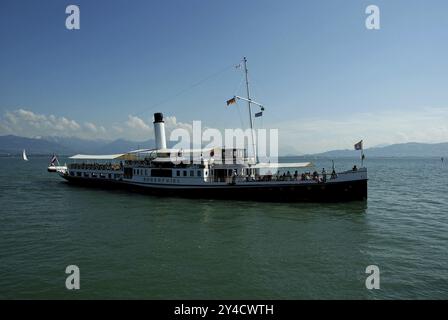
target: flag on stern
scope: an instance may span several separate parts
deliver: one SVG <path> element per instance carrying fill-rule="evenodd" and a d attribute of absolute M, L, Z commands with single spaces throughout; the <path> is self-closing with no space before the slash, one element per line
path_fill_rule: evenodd
<path fill-rule="evenodd" d="M 226 104 L 227 102 L 227 106 L 229 106 L 231 104 L 235 104 L 236 102 L 236 97 L 234 97 L 232 98 L 228 100 L 227 100 Z"/>
<path fill-rule="evenodd" d="M 360 141 L 354 145 L 354 149 L 357 150 L 362 150 L 363 148 L 363 140 Z"/>
<path fill-rule="evenodd" d="M 54 165 L 53 164 L 57 161 L 57 158 L 55 154 L 53 154 L 52 159 L 51 157 L 50 164 Z"/>

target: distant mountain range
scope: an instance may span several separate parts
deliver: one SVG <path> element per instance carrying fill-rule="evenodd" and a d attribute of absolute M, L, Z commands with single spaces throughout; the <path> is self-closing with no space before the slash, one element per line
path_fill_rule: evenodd
<path fill-rule="evenodd" d="M 385 146 L 379 146 L 365 149 L 364 153 L 366 157 L 443 157 L 448 157 L 448 142 L 432 144 L 411 142 L 411 143 L 394 144 Z M 315 156 L 332 158 L 345 157 L 360 157 L 360 151 L 352 150 L 334 150 L 326 152 L 312 155 Z"/>
<path fill-rule="evenodd" d="M 0 155 L 14 155 L 21 154 L 24 148 L 28 154 L 48 155 L 55 153 L 59 155 L 71 155 L 79 153 L 88 154 L 108 154 L 123 153 L 140 148 L 153 148 L 155 144 L 154 140 L 150 140 L 138 142 L 119 139 L 111 141 L 107 140 L 90 140 L 73 137 L 50 137 L 28 138 L 11 135 L 0 136 Z"/>
<path fill-rule="evenodd" d="M 0 155 L 16 155 L 21 154 L 24 148 L 29 154 L 49 155 L 53 153 L 60 155 L 72 155 L 77 153 L 92 154 L 108 154 L 123 153 L 142 148 L 154 148 L 155 144 L 154 140 L 150 140 L 138 142 L 121 139 L 113 140 L 89 140 L 72 137 L 50 137 L 28 138 L 10 135 L 0 136 Z M 448 157 L 448 142 L 444 143 L 431 144 L 423 143 L 407 143 L 373 147 L 364 150 L 366 157 Z M 348 157 L 359 157 L 359 151 L 351 150 L 335 150 L 306 156 L 333 158 Z"/>

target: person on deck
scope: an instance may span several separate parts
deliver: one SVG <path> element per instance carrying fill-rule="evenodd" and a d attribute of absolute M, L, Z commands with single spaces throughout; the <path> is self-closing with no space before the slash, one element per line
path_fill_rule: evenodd
<path fill-rule="evenodd" d="M 335 170 L 334 168 L 331 174 L 331 179 L 333 179 L 337 178 L 337 175 Z"/>

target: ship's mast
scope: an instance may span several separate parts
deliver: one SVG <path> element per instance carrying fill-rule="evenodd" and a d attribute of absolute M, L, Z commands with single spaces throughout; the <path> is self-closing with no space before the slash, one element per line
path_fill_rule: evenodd
<path fill-rule="evenodd" d="M 255 144 L 254 135 L 253 124 L 251 108 L 251 102 L 249 84 L 248 78 L 247 59 L 245 56 L 243 59 L 245 76 L 246 88 L 247 96 L 247 100 L 249 112 L 250 125 L 251 133 L 253 148 L 254 155 L 256 163 L 258 163 L 258 159 L 257 152 Z"/>

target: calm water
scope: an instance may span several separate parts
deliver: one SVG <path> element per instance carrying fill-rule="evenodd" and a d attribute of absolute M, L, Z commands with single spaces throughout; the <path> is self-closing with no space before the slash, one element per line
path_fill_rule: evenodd
<path fill-rule="evenodd" d="M 194 298 L 203 299 L 263 298 L 270 299 L 338 298 L 345 299 L 419 298 L 448 299 L 448 163 L 442 164 L 439 159 L 368 159 L 369 177 L 369 199 L 367 203 L 331 204 L 279 204 L 162 198 L 120 191 L 107 191 L 72 186 L 64 182 L 56 175 L 45 172 L 48 159 L 30 157 L 30 162 L 9 158 L 0 158 L 0 298 Z M 79 265 L 81 272 L 81 290 L 74 292 L 65 289 L 65 267 L 71 264 Z M 365 288 L 365 267 L 372 264 L 378 265 L 381 271 L 381 290 L 370 291 Z M 354 160 L 337 160 L 337 169 L 351 168 Z M 322 160 L 316 164 L 331 167 L 330 161 Z"/>

